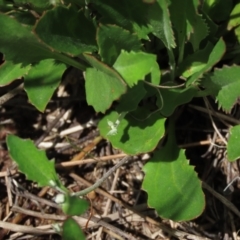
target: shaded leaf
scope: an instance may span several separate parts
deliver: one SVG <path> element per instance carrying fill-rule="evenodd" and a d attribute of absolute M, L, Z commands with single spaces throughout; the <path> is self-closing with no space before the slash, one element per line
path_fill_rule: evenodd
<path fill-rule="evenodd" d="M 96 51 L 97 49 L 95 37 L 96 33 L 96 30 L 92 22 L 91 22 L 85 17 L 83 12 L 78 12 L 73 8 L 68 8 L 60 6 L 46 12 L 40 19 L 35 27 L 35 31 L 40 38 L 42 40 L 49 45 L 58 51 L 71 54 L 75 56 L 80 54 L 84 52 L 89 52 Z"/>
<path fill-rule="evenodd" d="M 188 40 L 190 41 L 193 47 L 194 51 L 196 51 L 199 49 L 199 45 L 204 38 L 208 35 L 208 27 L 205 21 L 202 17 L 198 12 L 198 1 L 197 3 L 191 0 L 184 0 L 180 1 L 176 0 L 172 0 L 171 3 L 169 10 L 170 8 L 171 19 L 175 30 L 177 34 L 176 36 L 178 43 L 179 51 L 179 55 L 183 55 L 183 52 L 185 41 Z"/>
<path fill-rule="evenodd" d="M 100 25 L 97 32 L 97 40 L 99 48 L 99 52 L 104 62 L 110 65 L 112 65 L 116 60 L 122 49 L 128 51 L 136 51 L 140 50 L 141 46 L 141 43 L 138 38 L 136 34 L 133 34 L 126 30 L 118 26 L 114 25 L 104 25 L 100 24 Z"/>
<path fill-rule="evenodd" d="M 189 22 L 188 28 L 188 32 L 189 32 L 191 28 L 192 33 L 190 34 L 190 38 L 189 40 L 191 43 L 193 47 L 194 51 L 197 51 L 199 48 L 201 41 L 207 37 L 208 33 L 208 27 L 205 21 L 202 17 L 202 16 L 197 14 L 193 16 L 191 15 Z M 191 11 L 189 11 L 190 14 L 194 13 Z"/>
<path fill-rule="evenodd" d="M 54 92 L 59 85 L 61 81 L 61 78 L 63 73 L 66 68 L 65 64 L 56 64 L 53 59 L 48 59 L 42 61 L 36 65 L 32 67 L 28 74 L 25 78 L 24 83 L 24 87 L 27 93 L 29 100 L 38 110 L 43 112 L 44 111 Z"/>
<path fill-rule="evenodd" d="M 102 136 L 110 141 L 115 148 L 120 149 L 124 152 L 128 154 L 132 155 L 149 152 L 153 150 L 157 145 L 159 141 L 164 135 L 164 127 L 165 119 L 157 112 L 151 114 L 143 109 L 138 109 L 138 110 L 129 114 L 123 119 L 121 120 L 119 125 L 117 129 L 117 135 L 107 135 L 110 129 L 108 121 L 115 123 L 119 116 L 118 112 L 112 112 L 108 115 L 103 118 L 99 123 L 98 127 Z"/>
<path fill-rule="evenodd" d="M 75 196 L 65 195 L 65 201 L 62 205 L 62 209 L 65 214 L 72 216 L 76 215 L 77 216 L 83 214 L 88 209 L 89 205 L 87 201 L 83 199 L 79 199 L 81 198 Z"/>
<path fill-rule="evenodd" d="M 64 221 L 63 226 L 63 231 L 62 236 L 63 240 L 85 240 L 85 238 L 84 234 L 81 229 L 77 222 L 72 218 L 68 218 L 68 219 Z"/>
<path fill-rule="evenodd" d="M 148 22 L 146 15 L 148 9 L 151 5 L 138 0 L 130 0 L 132 1 L 126 0 L 117 1 L 107 0 L 91 0 L 91 5 L 105 18 L 100 20 L 101 22 L 113 24 L 116 24 L 128 30 L 133 33 L 136 33 L 139 39 L 148 39 L 147 35 L 151 32 L 151 28 Z"/>
<path fill-rule="evenodd" d="M 234 31 L 236 36 L 238 40 L 239 43 L 240 41 L 240 3 L 236 4 L 232 11 L 230 15 L 228 24 L 227 29 L 230 30 L 234 28 Z"/>
<path fill-rule="evenodd" d="M 55 53 L 46 45 L 39 41 L 35 35 L 29 31 L 29 29 L 19 23 L 14 19 L 6 15 L 0 14 L 1 35 L 0 38 L 0 51 L 5 55 L 5 59 L 13 61 L 15 63 L 22 63 L 23 65 L 27 65 L 30 63 L 37 62 L 43 59 L 51 58 L 55 58 Z"/>
<path fill-rule="evenodd" d="M 30 65 L 26 66 L 27 67 L 22 67 L 21 64 L 14 64 L 10 61 L 5 61 L 4 63 L 0 65 L 0 86 L 4 86 L 12 82 L 12 81 L 20 78 L 27 74 L 31 67 Z"/>
<path fill-rule="evenodd" d="M 132 111 L 136 109 L 137 108 L 140 101 L 142 100 L 146 93 L 146 91 L 144 87 L 144 83 L 140 81 L 139 81 L 137 85 L 136 85 L 131 88 L 129 88 L 127 92 L 123 95 L 122 95 L 118 105 L 116 109 L 119 113 Z"/>
<path fill-rule="evenodd" d="M 95 68 L 88 68 L 85 75 L 86 84 L 85 84 L 87 99 L 88 104 L 94 107 L 95 111 L 99 111 L 104 113 L 111 105 L 114 100 L 117 100 L 120 96 L 126 92 L 126 85 L 120 75 L 116 71 L 89 54 L 84 54 L 84 56 L 89 63 Z"/>
<path fill-rule="evenodd" d="M 160 92 L 162 96 L 162 98 L 158 98 L 157 103 L 158 107 L 161 109 L 161 113 L 166 117 L 170 116 L 178 106 L 182 105 L 191 101 L 194 96 L 196 96 L 197 90 L 196 88 L 192 87 L 193 88 L 178 89 L 180 88 L 172 89 L 161 89 Z M 162 101 L 163 99 L 163 103 Z"/>
<path fill-rule="evenodd" d="M 172 25 L 171 27 L 171 22 L 168 10 L 168 1 L 164 0 L 157 0 L 155 4 L 154 4 L 149 8 L 148 15 L 153 31 L 152 29 L 153 34 L 161 40 L 168 49 L 173 48 L 176 46 L 175 40 L 173 34 Z"/>
<path fill-rule="evenodd" d="M 12 135 L 8 135 L 6 140 L 10 155 L 13 160 L 18 164 L 19 168 L 26 176 L 30 180 L 37 182 L 39 186 L 52 186 L 51 182 L 52 182 L 59 186 L 61 185 L 55 170 L 54 161 L 49 161 L 46 155 L 45 151 L 39 150 L 35 147 L 34 143 L 30 140 L 24 140 L 16 136 Z"/>
<path fill-rule="evenodd" d="M 239 146 L 240 138 L 240 125 L 239 125 L 232 127 L 230 130 L 230 135 L 228 140 L 227 149 L 227 156 L 229 161 L 234 161 L 240 158 L 240 150 Z"/>
<path fill-rule="evenodd" d="M 152 158 L 147 163 L 144 167 L 145 176 L 142 187 L 148 194 L 148 203 L 150 207 L 155 208 L 160 217 L 178 221 L 186 221 L 197 217 L 203 212 L 205 205 L 204 195 L 201 188 L 201 184 L 193 167 L 189 165 L 189 161 L 185 157 L 184 151 L 179 149 L 175 141 L 174 132 L 170 129 L 167 143 L 161 150 L 157 150 Z"/>
<path fill-rule="evenodd" d="M 45 10 L 49 8 L 54 1 L 56 3 L 60 1 L 58 0 L 53 0 L 55 1 L 47 0 L 14 0 L 14 3 L 15 5 L 25 7 L 27 5 L 28 5 L 32 8 L 36 10 L 41 11 Z"/>
<path fill-rule="evenodd" d="M 232 0 L 224 1 L 226 0 L 205 0 L 203 3 L 203 11 L 206 12 L 211 19 L 216 22 L 220 22 L 224 21 L 228 19 L 231 11 L 232 9 Z"/>

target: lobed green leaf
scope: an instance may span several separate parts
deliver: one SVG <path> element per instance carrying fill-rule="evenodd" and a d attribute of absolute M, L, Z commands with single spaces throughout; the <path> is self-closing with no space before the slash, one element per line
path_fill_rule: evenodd
<path fill-rule="evenodd" d="M 142 52 L 132 52 L 134 51 L 128 52 L 122 50 L 121 54 L 119 56 L 113 66 L 123 78 L 127 83 L 130 87 L 131 87 L 136 84 L 140 80 L 144 80 L 146 75 L 152 72 L 153 66 L 155 66 L 156 62 L 156 55 L 146 53 Z"/>
<path fill-rule="evenodd" d="M 224 110 L 228 112 L 230 112 L 236 101 L 240 95 L 239 88 L 240 90 L 240 78 L 239 80 L 240 72 L 240 68 L 239 66 L 235 66 L 229 67 L 225 66 L 221 69 L 215 69 L 214 73 L 209 74 L 202 80 L 202 84 L 205 88 L 205 91 L 209 94 L 213 95 L 217 99 L 219 106 L 220 107 Z"/>
<path fill-rule="evenodd" d="M 20 63 L 18 64 L 14 64 L 10 61 L 5 61 L 4 63 L 0 65 L 0 86 L 4 86 L 10 83 L 15 80 L 20 78 L 27 74 L 31 68 L 30 64 L 24 67 Z"/>
<path fill-rule="evenodd" d="M 35 31 L 41 40 L 48 44 L 48 45 L 61 52 L 71 54 L 76 56 L 84 52 L 92 52 L 97 50 L 97 46 L 95 38 L 96 30 L 92 22 L 87 19 L 82 11 L 78 12 L 74 7 L 67 8 L 62 6 L 60 6 L 46 12 L 40 19 L 35 27 Z"/>
<path fill-rule="evenodd" d="M 154 4 L 149 8 L 148 13 L 148 17 L 153 30 L 152 31 L 153 34 L 161 40 L 168 49 L 176 47 L 176 45 L 175 41 L 171 24 L 171 22 L 168 10 L 168 1 L 164 0 L 157 0 L 155 4 Z"/>
<path fill-rule="evenodd" d="M 187 81 L 186 85 L 188 86 L 192 84 L 200 78 L 201 78 L 203 74 L 209 70 L 219 61 L 220 61 L 225 51 L 226 46 L 222 38 L 221 37 L 217 43 L 216 43 L 209 56 L 206 65 L 197 72 L 194 73 Z"/>
<path fill-rule="evenodd" d="M 142 187 L 148 194 L 148 203 L 150 207 L 155 208 L 160 217 L 178 221 L 186 221 L 197 217 L 203 212 L 205 205 L 204 195 L 201 188 L 201 184 L 192 166 L 190 166 L 188 161 L 185 156 L 184 151 L 179 149 L 176 144 L 172 130 L 170 130 L 167 143 L 161 150 L 155 151 L 154 155 L 147 163 L 144 167 L 145 176 Z"/>
<path fill-rule="evenodd" d="M 148 22 L 148 18 L 146 17 L 148 9 L 151 5 L 138 0 L 130 0 L 132 1 L 126 0 L 117 1 L 107 0 L 93 0 L 89 1 L 92 5 L 102 16 L 101 22 L 107 24 L 105 23 L 115 24 L 128 30 L 132 33 L 136 33 L 139 39 L 148 39 L 148 35 L 151 31 L 151 27 Z"/>
<path fill-rule="evenodd" d="M 131 51 L 139 51 L 141 48 L 141 43 L 136 34 L 133 34 L 126 30 L 118 26 L 114 25 L 106 25 L 100 24 L 97 31 L 97 40 L 99 48 L 99 52 L 104 62 L 111 66 L 116 60 L 121 51 L 122 50 Z"/>
<path fill-rule="evenodd" d="M 45 151 L 39 150 L 35 147 L 34 143 L 30 140 L 24 140 L 16 136 L 12 135 L 8 135 L 6 140 L 10 155 L 13 160 L 18 164 L 19 168 L 26 176 L 30 180 L 37 182 L 39 186 L 53 186 L 54 183 L 58 186 L 61 186 L 59 179 L 56 173 L 54 165 L 54 161 L 49 161 L 46 155 Z"/>
<path fill-rule="evenodd" d="M 182 89 L 178 88 L 174 89 L 162 89 L 160 90 L 161 98 L 158 97 L 157 103 L 158 107 L 161 109 L 160 111 L 163 116 L 168 117 L 172 115 L 175 109 L 179 106 L 189 102 L 196 96 L 197 90 L 195 87 L 190 87 L 188 88 Z"/>
<path fill-rule="evenodd" d="M 61 81 L 61 78 L 63 73 L 66 68 L 65 64 L 60 63 L 56 64 L 53 59 L 47 59 L 39 62 L 37 65 L 33 66 L 24 80 L 24 87 L 27 93 L 29 100 L 38 110 L 43 112 L 45 109 L 54 92 L 59 85 Z"/>
<path fill-rule="evenodd" d="M 113 101 L 119 99 L 121 95 L 125 93 L 127 89 L 126 90 L 126 85 L 120 75 L 116 71 L 89 54 L 84 54 L 85 59 L 95 68 L 88 68 L 85 74 L 85 78 L 86 82 L 85 84 L 87 99 L 88 104 L 94 107 L 95 111 L 104 113 L 111 105 Z"/>

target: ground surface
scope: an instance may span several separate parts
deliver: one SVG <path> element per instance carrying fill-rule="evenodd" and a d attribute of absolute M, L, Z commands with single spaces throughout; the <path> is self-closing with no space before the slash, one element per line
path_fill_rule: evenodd
<path fill-rule="evenodd" d="M 224 139 L 228 138 L 230 125 L 239 120 L 239 108 L 237 104 L 231 114 L 227 115 L 217 110 L 215 104 L 209 99 L 211 106 L 209 113 L 203 102 L 195 100 L 189 104 L 178 108 L 177 134 L 179 146 L 186 148 L 186 154 L 191 164 L 195 166 L 203 185 L 206 196 L 206 208 L 203 214 L 193 221 L 178 223 L 158 218 L 153 209 L 149 209 L 146 203 L 147 197 L 145 192 L 141 190 L 141 185 L 144 175 L 141 169 L 151 155 L 136 156 L 125 165 L 119 169 L 103 183 L 101 187 L 87 196 L 92 208 L 84 215 L 76 219 L 82 227 L 88 239 L 238 239 L 237 234 L 240 224 L 240 214 L 239 185 L 237 180 L 224 191 L 227 185 L 239 176 L 239 160 L 231 164 L 226 160 Z M 0 106 L 0 138 L 1 144 L 0 153 L 1 179 L 0 197 L 1 201 L 0 212 L 1 221 L 13 224 L 1 226 L 0 239 L 20 239 L 24 237 L 31 239 L 61 239 L 57 234 L 52 234 L 52 224 L 63 221 L 65 216 L 56 206 L 53 201 L 56 192 L 48 188 L 38 188 L 36 184 L 29 181 L 13 165 L 8 153 L 5 142 L 6 135 L 12 133 L 24 138 L 31 138 L 39 148 L 46 149 L 49 159 L 55 159 L 58 172 L 66 186 L 72 191 L 78 191 L 85 188 L 98 180 L 120 159 L 124 157 L 123 153 L 112 148 L 110 144 L 100 137 L 96 127 L 101 116 L 95 114 L 92 108 L 85 103 L 84 82 L 80 72 L 70 69 L 64 74 L 63 82 L 53 97 L 44 113 L 38 112 L 27 100 L 26 94 L 22 91 Z M 22 80 L 0 89 L 0 96 L 5 94 Z M 220 132 L 222 138 L 217 134 L 216 129 Z M 45 229 L 43 236 L 40 228 Z M 69 164 L 73 164 L 73 167 L 65 167 Z M 16 186 L 16 182 L 23 187 Z"/>

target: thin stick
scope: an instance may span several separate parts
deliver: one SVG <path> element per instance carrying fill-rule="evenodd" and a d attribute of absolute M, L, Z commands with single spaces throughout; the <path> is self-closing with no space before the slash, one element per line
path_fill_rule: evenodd
<path fill-rule="evenodd" d="M 226 146 L 227 144 L 227 142 L 222 135 L 215 124 L 215 122 L 214 122 L 212 117 L 210 113 L 209 105 L 207 104 L 209 104 L 206 98 L 205 97 L 203 98 L 208 111 L 209 116 L 211 120 L 212 125 L 214 129 L 217 133 L 220 138 L 222 139 L 223 143 L 225 143 Z"/>
<path fill-rule="evenodd" d="M 145 83 L 148 85 L 149 85 L 156 88 L 169 89 L 179 88 L 184 86 L 186 84 L 184 83 L 178 85 L 172 86 L 170 86 L 156 85 L 146 81 L 142 81 Z"/>
<path fill-rule="evenodd" d="M 0 221 L 0 226 L 1 228 L 10 230 L 14 232 L 19 232 L 33 234 L 52 234 L 57 232 L 54 230 L 48 229 L 44 229 L 36 228 L 29 226 L 24 226 L 7 222 Z M 48 225 L 48 228 L 53 227 L 50 225 Z M 42 226 L 41 226 L 42 228 L 44 227 Z"/>
<path fill-rule="evenodd" d="M 228 208 L 240 218 L 240 213 L 237 208 L 236 208 L 234 204 L 233 204 L 228 200 L 220 194 L 218 193 L 207 184 L 208 183 L 202 182 L 202 186 L 207 190 L 214 196 L 219 200 Z"/>
<path fill-rule="evenodd" d="M 176 229 L 172 229 L 164 224 L 165 223 L 161 223 L 143 214 L 138 212 L 132 207 L 127 204 L 121 200 L 115 197 L 111 194 L 105 191 L 100 188 L 97 188 L 96 191 L 97 193 L 101 194 L 106 197 L 111 199 L 113 201 L 121 206 L 125 207 L 125 208 L 134 213 L 135 213 L 146 220 L 149 223 L 153 224 L 157 226 L 172 236 L 182 239 L 186 238 L 186 236 L 191 237 L 193 238 L 191 239 L 206 240 L 210 240 L 209 238 L 203 237 L 196 237 L 195 235 L 184 232 Z M 70 175 L 76 182 L 80 182 L 85 184 L 87 186 L 91 186 L 91 183 L 90 183 L 84 179 L 73 173 L 70 174 Z M 95 218 L 93 216 L 91 220 L 94 221 Z M 106 227 L 103 225 L 102 225 L 102 226 Z"/>
<path fill-rule="evenodd" d="M 240 121 L 236 119 L 234 119 L 234 118 L 223 114 L 215 111 L 213 111 L 209 109 L 209 111 L 206 109 L 202 107 L 193 105 L 190 104 L 189 107 L 190 107 L 197 110 L 205 113 L 209 113 L 210 111 L 210 114 L 216 117 L 222 118 L 223 119 L 233 124 L 238 124 L 236 125 L 240 124 Z"/>
<path fill-rule="evenodd" d="M 11 90 L 2 96 L 0 98 L 0 105 L 4 104 L 6 102 L 10 99 L 14 97 L 16 95 L 21 92 L 24 86 L 23 82 L 22 84 L 21 84 L 17 87 Z"/>
<path fill-rule="evenodd" d="M 114 172 L 128 161 L 131 157 L 132 156 L 127 156 L 125 157 L 121 160 L 105 174 L 104 175 L 101 179 L 99 179 L 96 183 L 89 187 L 79 192 L 77 192 L 71 195 L 76 196 L 83 196 L 94 190 L 100 186 L 105 180 L 106 179 Z"/>
<path fill-rule="evenodd" d="M 111 192 L 115 189 L 119 175 L 120 169 L 117 169 L 116 174 L 115 174 L 113 182 L 110 190 Z M 105 216 L 108 214 L 108 211 L 110 207 L 110 205 L 112 201 L 109 197 L 107 200 L 107 202 L 105 206 L 104 212 L 102 216 L 104 217 Z M 102 235 L 103 227 L 100 227 L 98 231 L 96 239 L 100 239 L 101 233 Z"/>

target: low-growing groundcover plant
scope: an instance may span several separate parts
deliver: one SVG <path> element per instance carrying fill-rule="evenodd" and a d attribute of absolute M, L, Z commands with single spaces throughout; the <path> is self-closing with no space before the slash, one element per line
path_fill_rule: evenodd
<path fill-rule="evenodd" d="M 219 108 L 229 113 L 240 95 L 239 41 L 240 37 L 240 3 L 232 0 L 180 0 L 71 0 L 66 1 L 48 0 L 18 0 L 12 1 L 0 0 L 0 24 L 1 28 L 0 43 L 0 50 L 4 55 L 4 62 L 0 67 L 0 83 L 3 87 L 19 77 L 24 77 L 24 87 L 30 103 L 43 113 L 54 92 L 59 86 L 61 77 L 67 67 L 72 66 L 84 72 L 87 103 L 96 111 L 104 114 L 98 125 L 101 135 L 115 147 L 130 155 L 135 155 L 152 152 L 152 156 L 143 169 L 145 175 L 142 187 L 148 194 L 148 205 L 156 210 L 160 217 L 177 221 L 185 221 L 198 217 L 204 211 L 205 201 L 200 180 L 185 155 L 184 149 L 180 149 L 176 144 L 175 127 L 175 113 L 180 105 L 187 104 L 194 98 L 203 98 L 206 103 L 209 95 L 217 101 Z M 41 186 L 51 186 L 59 191 L 58 203 L 69 217 L 63 224 L 61 233 L 65 239 L 84 239 L 83 233 L 71 216 L 81 214 L 88 209 L 88 203 L 79 197 L 81 193 L 70 194 L 60 181 L 54 167 L 54 162 L 47 159 L 45 152 L 38 150 L 30 140 L 25 140 L 10 134 L 6 139 L 11 158 L 18 164 L 20 170 L 31 180 L 35 181 Z M 236 161 L 240 155 L 239 141 L 240 125 L 232 126 L 227 144 L 227 154 L 229 161 Z M 164 143 L 160 149 L 157 144 L 165 137 Z"/>

